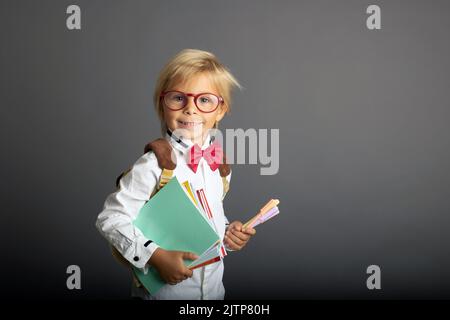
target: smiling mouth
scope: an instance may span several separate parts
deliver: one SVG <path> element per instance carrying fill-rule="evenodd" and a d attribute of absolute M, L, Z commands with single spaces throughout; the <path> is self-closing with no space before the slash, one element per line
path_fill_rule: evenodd
<path fill-rule="evenodd" d="M 203 124 L 203 122 L 190 122 L 177 120 L 178 123 L 185 127 L 193 127 L 198 126 Z"/>

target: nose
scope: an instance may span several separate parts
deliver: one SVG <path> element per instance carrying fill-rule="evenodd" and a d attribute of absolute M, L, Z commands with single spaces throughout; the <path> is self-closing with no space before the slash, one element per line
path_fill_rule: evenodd
<path fill-rule="evenodd" d="M 190 96 L 188 96 L 187 99 L 187 103 L 183 110 L 184 113 L 189 114 L 193 114 L 197 112 L 195 103 L 194 102 L 194 97 Z"/>

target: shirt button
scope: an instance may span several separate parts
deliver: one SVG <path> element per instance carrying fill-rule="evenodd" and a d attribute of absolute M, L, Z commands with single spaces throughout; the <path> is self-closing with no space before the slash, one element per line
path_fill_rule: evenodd
<path fill-rule="evenodd" d="M 139 257 L 135 256 L 133 260 L 135 261 L 139 261 Z"/>

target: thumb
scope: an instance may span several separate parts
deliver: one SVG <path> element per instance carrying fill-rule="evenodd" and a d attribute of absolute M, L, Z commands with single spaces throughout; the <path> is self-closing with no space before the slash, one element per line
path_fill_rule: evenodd
<path fill-rule="evenodd" d="M 182 257 L 184 259 L 190 260 L 194 260 L 198 259 L 198 256 L 195 254 L 191 252 L 183 252 Z"/>

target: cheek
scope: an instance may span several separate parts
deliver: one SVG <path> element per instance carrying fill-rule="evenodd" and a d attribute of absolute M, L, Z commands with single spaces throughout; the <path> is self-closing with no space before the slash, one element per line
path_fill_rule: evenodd
<path fill-rule="evenodd" d="M 168 128 L 168 129 L 172 130 L 172 131 L 176 129 L 177 124 L 176 123 L 176 116 L 172 113 L 167 113 L 166 111 L 163 118 L 165 123 Z"/>
<path fill-rule="evenodd" d="M 166 123 L 171 123 L 175 121 L 176 117 L 176 112 L 174 112 L 168 111 L 170 112 L 165 112 L 164 117 Z"/>
<path fill-rule="evenodd" d="M 204 117 L 205 119 L 206 124 L 210 127 L 213 127 L 214 123 L 215 125 L 217 114 L 215 113 L 213 114 L 207 115 Z"/>

